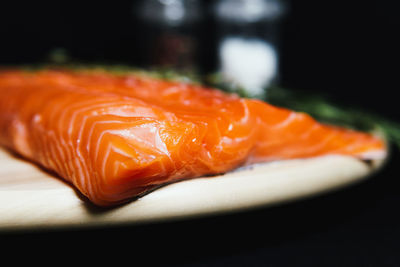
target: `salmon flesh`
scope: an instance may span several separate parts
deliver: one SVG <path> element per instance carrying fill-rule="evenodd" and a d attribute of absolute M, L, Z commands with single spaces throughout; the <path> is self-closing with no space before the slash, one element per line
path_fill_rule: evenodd
<path fill-rule="evenodd" d="M 224 173 L 243 165 L 270 161 L 313 157 L 333 154 L 348 155 L 364 159 L 382 158 L 386 150 L 382 139 L 366 133 L 319 123 L 308 115 L 273 106 L 260 100 L 240 98 L 236 95 L 194 84 L 158 79 L 153 77 L 134 74 L 118 75 L 103 71 L 44 70 L 33 72 L 17 70 L 0 71 L 0 144 L 53 172 L 72 184 L 93 203 L 100 206 L 110 206 L 126 202 L 164 184 L 190 178 Z"/>

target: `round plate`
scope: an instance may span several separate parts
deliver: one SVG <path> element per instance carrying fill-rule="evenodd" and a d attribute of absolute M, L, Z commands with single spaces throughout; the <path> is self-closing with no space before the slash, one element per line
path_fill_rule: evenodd
<path fill-rule="evenodd" d="M 239 169 L 223 175 L 193 179 L 170 184 L 157 189 L 136 200 L 124 205 L 108 209 L 97 208 L 88 202 L 68 184 L 30 163 L 12 155 L 4 150 L 0 150 L 0 230 L 39 229 L 52 229 L 60 227 L 88 227 L 104 225 L 111 225 L 156 222 L 230 212 L 275 204 L 310 196 L 347 185 L 366 178 L 381 167 L 384 160 L 365 162 L 355 158 L 342 156 L 327 156 L 315 158 L 281 161 L 255 165 Z"/>

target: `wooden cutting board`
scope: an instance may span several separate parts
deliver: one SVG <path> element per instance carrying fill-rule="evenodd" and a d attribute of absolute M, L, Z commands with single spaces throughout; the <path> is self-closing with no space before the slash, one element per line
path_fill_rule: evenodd
<path fill-rule="evenodd" d="M 156 222 L 230 212 L 285 202 L 335 189 L 367 178 L 381 167 L 384 160 L 374 161 L 368 164 L 355 158 L 340 156 L 328 156 L 315 158 L 283 161 L 256 165 L 240 169 L 223 175 L 194 179 L 171 184 L 158 189 L 138 199 L 127 204 L 109 209 L 104 209 L 93 206 L 71 186 L 60 179 L 32 164 L 5 151 L 0 148 L 0 231 L 67 228 Z"/>

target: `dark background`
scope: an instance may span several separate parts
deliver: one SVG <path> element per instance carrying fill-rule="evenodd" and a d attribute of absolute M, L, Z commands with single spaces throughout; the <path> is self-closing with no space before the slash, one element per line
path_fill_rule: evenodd
<path fill-rule="evenodd" d="M 399 161 L 398 150 L 394 147 L 391 159 L 384 170 L 365 182 L 334 193 L 282 206 L 208 218 L 135 227 L 129 226 L 101 229 L 28 233 L 10 233 L 1 235 L 1 241 L 11 250 L 42 251 L 33 255 L 32 260 L 42 260 L 41 255 L 50 251 L 65 260 L 77 261 L 77 255 L 105 260 L 122 258 L 131 264 L 137 264 L 141 259 L 149 264 L 155 262 L 163 265 L 183 264 L 193 266 L 239 265 L 244 266 L 400 266 L 400 220 L 398 214 L 400 204 Z M 281 84 L 288 88 L 328 93 L 337 102 L 350 104 L 398 120 L 399 114 L 397 92 L 400 88 L 398 80 L 400 42 L 398 38 L 400 26 L 399 5 L 397 1 L 330 1 L 304 0 L 300 1 L 288 1 L 290 9 L 283 23 L 281 39 Z M 74 59 L 89 62 L 100 61 L 141 65 L 139 48 L 144 33 L 132 16 L 132 1 L 85 2 L 55 1 L 49 3 L 16 1 L 3 1 L 0 5 L 0 65 L 35 63 L 45 60 L 50 50 L 57 47 L 64 47 Z M 213 41 L 212 27 L 208 27 L 204 45 L 210 45 Z M 212 70 L 213 63 L 205 66 Z M 93 248 L 94 254 L 88 253 Z"/>
<path fill-rule="evenodd" d="M 341 100 L 373 110 L 376 110 L 394 118 L 398 117 L 397 98 L 393 96 L 399 88 L 397 80 L 400 59 L 398 33 L 400 22 L 398 11 L 400 5 L 395 1 L 388 0 L 376 1 L 326 1 L 307 0 L 303 1 L 286 1 L 289 5 L 289 11 L 284 19 L 281 34 L 281 57 L 280 68 L 282 85 L 296 89 L 314 90 L 329 93 Z M 50 2 L 32 1 L 3 1 L 0 5 L 0 65 L 9 64 L 31 63 L 43 61 L 52 49 L 61 47 L 66 49 L 74 59 L 90 62 L 94 61 L 101 62 L 124 63 L 140 66 L 144 62 L 141 58 L 145 32 L 133 14 L 134 7 L 137 1 L 94 2 L 90 1 L 54 1 Z M 214 41 L 212 18 L 208 18 L 201 46 L 207 48 L 204 57 L 212 67 L 213 54 L 207 54 Z M 213 1 L 202 1 L 209 4 Z"/>

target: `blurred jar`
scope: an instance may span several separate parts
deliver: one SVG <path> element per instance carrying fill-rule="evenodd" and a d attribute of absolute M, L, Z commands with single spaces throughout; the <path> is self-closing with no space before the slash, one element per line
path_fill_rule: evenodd
<path fill-rule="evenodd" d="M 278 82 L 279 74 L 279 39 L 280 23 L 287 7 L 282 1 L 276 0 L 217 0 L 212 8 L 216 23 L 218 70 L 222 77 L 223 81 L 233 88 L 238 88 L 244 90 L 249 96 L 261 96 L 265 94 L 265 89 Z"/>
<path fill-rule="evenodd" d="M 136 16 L 139 20 L 142 36 L 138 36 L 141 43 L 139 46 L 140 60 L 145 67 L 153 67 L 170 68 L 188 71 L 198 71 L 200 56 L 199 45 L 203 19 L 203 9 L 200 0 L 142 0 L 137 5 L 134 11 Z"/>

